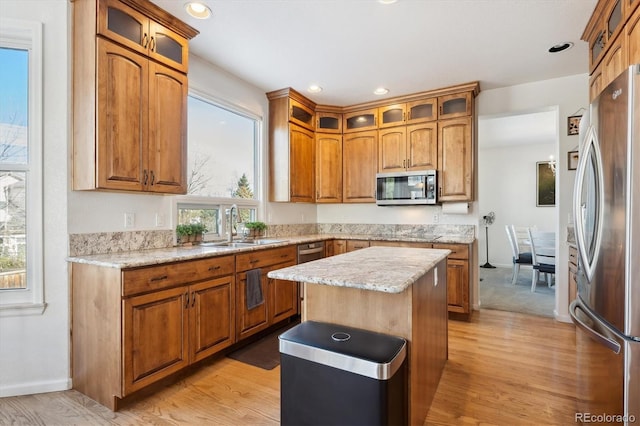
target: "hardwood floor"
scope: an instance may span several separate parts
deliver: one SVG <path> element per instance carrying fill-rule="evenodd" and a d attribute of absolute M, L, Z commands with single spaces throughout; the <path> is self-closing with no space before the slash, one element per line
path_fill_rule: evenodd
<path fill-rule="evenodd" d="M 558 323 L 553 319 L 499 311 L 484 310 L 475 312 L 471 322 L 449 321 L 449 358 L 425 425 L 561 425 L 574 423 L 575 403 L 575 337 L 573 325 Z M 122 410 L 114 413 L 74 391 L 68 391 L 0 399 L 0 424 L 29 425 L 138 425 L 145 424 L 168 425 L 252 425 L 279 424 L 279 367 L 269 371 L 250 366 L 228 358 L 220 358 L 212 362 L 205 362 L 201 368 L 173 383 L 127 404 Z"/>

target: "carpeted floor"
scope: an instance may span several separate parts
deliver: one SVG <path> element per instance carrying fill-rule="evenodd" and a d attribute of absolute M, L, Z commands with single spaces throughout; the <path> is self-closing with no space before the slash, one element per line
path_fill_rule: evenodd
<path fill-rule="evenodd" d="M 532 272 L 530 268 L 521 268 L 516 285 L 511 285 L 512 269 L 498 267 L 494 269 L 479 268 L 480 272 L 479 293 L 481 309 L 492 309 L 506 311 L 526 313 L 541 316 L 554 317 L 553 313 L 555 305 L 555 290 L 547 286 L 546 282 L 541 281 L 537 284 L 535 293 L 530 293 Z"/>

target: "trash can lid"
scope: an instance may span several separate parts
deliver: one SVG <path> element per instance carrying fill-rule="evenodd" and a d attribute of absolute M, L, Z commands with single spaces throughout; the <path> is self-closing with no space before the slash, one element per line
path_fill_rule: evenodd
<path fill-rule="evenodd" d="M 346 326 L 312 321 L 306 321 L 288 330 L 279 336 L 280 352 L 289 355 L 380 380 L 386 380 L 392 377 L 402 364 L 406 356 L 406 340 L 403 338 Z"/>

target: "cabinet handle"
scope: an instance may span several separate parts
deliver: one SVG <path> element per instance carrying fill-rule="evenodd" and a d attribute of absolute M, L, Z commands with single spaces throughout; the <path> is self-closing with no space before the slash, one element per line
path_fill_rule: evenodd
<path fill-rule="evenodd" d="M 189 305 L 189 293 L 187 292 L 185 292 L 184 297 L 185 295 L 185 300 L 186 300 L 184 308 L 187 309 L 188 309 Z"/>
<path fill-rule="evenodd" d="M 155 44 L 155 39 L 156 38 L 152 37 L 150 39 L 150 45 L 149 50 L 155 52 L 156 42 Z"/>
<path fill-rule="evenodd" d="M 442 115 L 443 113 L 443 107 L 441 104 L 439 107 L 439 114 Z"/>
<path fill-rule="evenodd" d="M 209 267 L 208 270 L 208 271 L 212 272 L 217 270 L 221 268 L 220 266 L 211 266 L 213 267 Z"/>
<path fill-rule="evenodd" d="M 154 277 L 149 280 L 151 282 L 156 282 L 165 280 L 169 277 L 166 275 L 161 275 L 163 276 Z"/>
<path fill-rule="evenodd" d="M 149 40 L 148 37 L 147 33 L 144 33 L 142 40 L 142 46 L 146 49 L 148 45 Z"/>
<path fill-rule="evenodd" d="M 155 174 L 153 170 L 150 172 L 151 176 L 151 180 L 150 185 L 153 186 L 155 182 Z"/>
<path fill-rule="evenodd" d="M 407 113 L 403 112 L 403 116 L 402 121 L 406 121 L 406 114 Z"/>
<path fill-rule="evenodd" d="M 250 260 L 249 263 L 252 264 L 259 262 L 259 259 L 252 259 L 254 260 Z"/>
<path fill-rule="evenodd" d="M 279 257 L 284 258 L 288 257 L 288 254 L 283 254 Z"/>
<path fill-rule="evenodd" d="M 407 161 L 407 168 L 410 168 L 411 166 L 410 158 L 409 158 L 405 161 Z"/>
<path fill-rule="evenodd" d="M 195 306 L 196 298 L 196 294 L 194 293 L 192 293 L 192 300 L 191 307 L 193 308 Z"/>
<path fill-rule="evenodd" d="M 148 180 L 148 171 L 145 169 L 143 172 L 143 185 L 146 186 L 147 186 Z"/>
<path fill-rule="evenodd" d="M 403 160 L 403 168 L 406 168 L 406 160 Z"/>

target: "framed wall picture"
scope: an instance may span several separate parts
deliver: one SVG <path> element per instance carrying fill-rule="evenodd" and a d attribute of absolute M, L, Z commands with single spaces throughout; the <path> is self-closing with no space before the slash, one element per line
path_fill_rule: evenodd
<path fill-rule="evenodd" d="M 575 115 L 577 116 L 572 116 L 568 117 L 567 126 L 567 134 L 570 135 L 578 135 L 579 133 L 579 129 L 580 121 L 582 117 L 581 115 Z"/>
<path fill-rule="evenodd" d="M 568 154 L 567 158 L 568 170 L 576 170 L 577 168 L 579 157 L 579 151 L 569 151 Z"/>
<path fill-rule="evenodd" d="M 549 162 L 536 162 L 536 181 L 537 185 L 536 190 L 536 204 L 538 207 L 555 206 L 555 176 L 552 170 L 549 166 Z"/>

